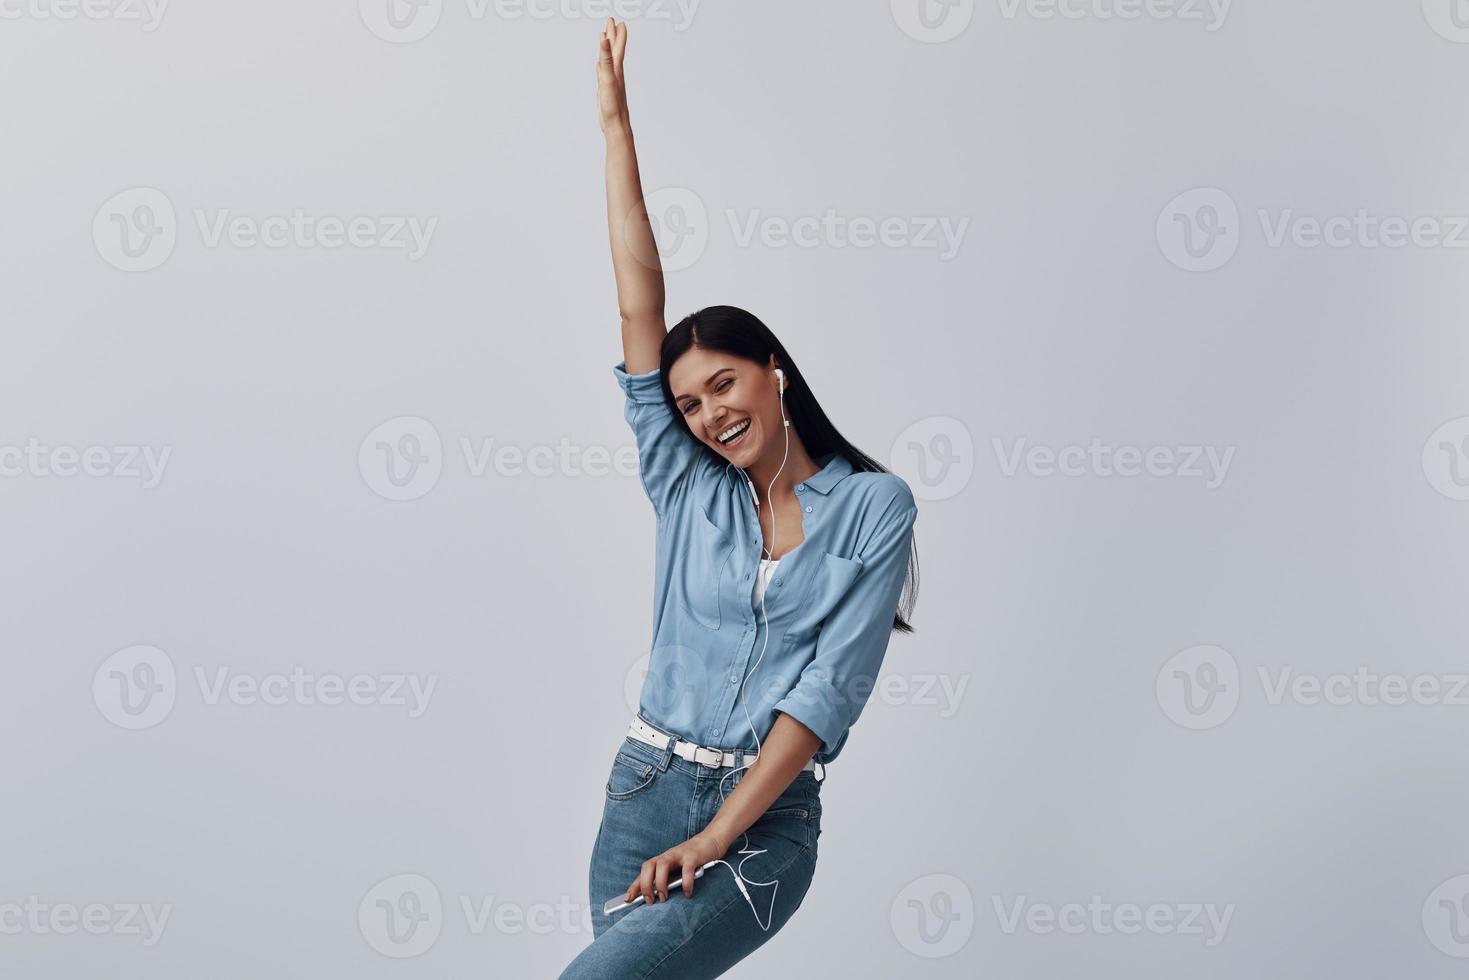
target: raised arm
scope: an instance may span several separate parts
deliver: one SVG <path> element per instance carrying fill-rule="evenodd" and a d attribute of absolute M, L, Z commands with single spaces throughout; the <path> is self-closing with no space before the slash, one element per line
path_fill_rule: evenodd
<path fill-rule="evenodd" d="M 601 36 L 597 67 L 599 116 L 606 145 L 606 181 L 609 233 L 618 298 L 625 363 L 628 373 L 643 374 L 659 367 L 661 346 L 667 330 L 664 317 L 664 278 L 656 242 L 644 204 L 634 142 L 628 114 L 623 68 L 627 36 L 627 23 L 617 24 L 610 18 Z"/>

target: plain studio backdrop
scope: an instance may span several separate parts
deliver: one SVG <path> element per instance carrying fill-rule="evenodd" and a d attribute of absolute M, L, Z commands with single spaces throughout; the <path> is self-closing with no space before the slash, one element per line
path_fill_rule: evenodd
<path fill-rule="evenodd" d="M 656 3 L 617 7 L 630 23 L 627 78 L 644 185 L 668 255 L 668 322 L 711 303 L 747 307 L 780 335 L 840 431 L 907 479 L 919 499 L 920 602 L 828 783 L 816 880 L 791 924 L 729 976 L 970 977 L 1456 977 L 1469 950 L 1464 587 L 1469 577 L 1469 375 L 1466 365 L 1469 11 L 1443 3 L 1152 0 Z M 587 943 L 585 877 L 609 765 L 635 704 L 651 630 L 654 515 L 639 485 L 612 365 L 621 359 L 593 69 L 605 5 L 592 0 L 171 4 L 5 0 L 0 35 L 4 85 L 0 435 L 0 625 L 3 629 L 0 957 L 7 977 L 552 977 Z"/>

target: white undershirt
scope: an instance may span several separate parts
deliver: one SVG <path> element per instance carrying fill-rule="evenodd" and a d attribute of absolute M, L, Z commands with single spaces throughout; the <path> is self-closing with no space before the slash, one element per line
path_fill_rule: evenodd
<path fill-rule="evenodd" d="M 780 560 L 761 559 L 759 569 L 754 588 L 754 604 L 758 609 L 770 579 L 775 572 Z"/>

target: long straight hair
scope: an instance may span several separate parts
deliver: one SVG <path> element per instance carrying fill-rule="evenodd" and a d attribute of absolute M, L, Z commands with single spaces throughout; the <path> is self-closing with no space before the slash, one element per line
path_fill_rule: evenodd
<path fill-rule="evenodd" d="M 671 367 L 688 349 L 697 348 L 727 353 L 750 361 L 765 369 L 773 353 L 787 380 L 784 399 L 787 416 L 812 460 L 833 452 L 845 458 L 858 472 L 891 472 L 875 460 L 857 449 L 837 430 L 819 404 L 796 363 L 772 331 L 758 317 L 738 307 L 719 305 L 704 308 L 683 318 L 664 338 L 660 356 L 660 381 L 665 400 L 675 415 L 680 415 L 668 380 Z M 908 559 L 908 570 L 892 629 L 899 632 L 915 632 L 909 621 L 917 596 L 919 570 L 915 537 Z M 694 441 L 719 466 L 728 462 L 701 440 Z"/>

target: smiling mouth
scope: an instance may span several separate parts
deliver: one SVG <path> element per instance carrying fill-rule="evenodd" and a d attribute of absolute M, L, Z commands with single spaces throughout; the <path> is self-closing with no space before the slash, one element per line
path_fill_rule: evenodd
<path fill-rule="evenodd" d="M 740 445 L 747 436 L 752 424 L 750 419 L 747 419 L 730 428 L 734 430 L 733 436 L 727 439 L 717 439 L 721 446 L 727 449 Z"/>

